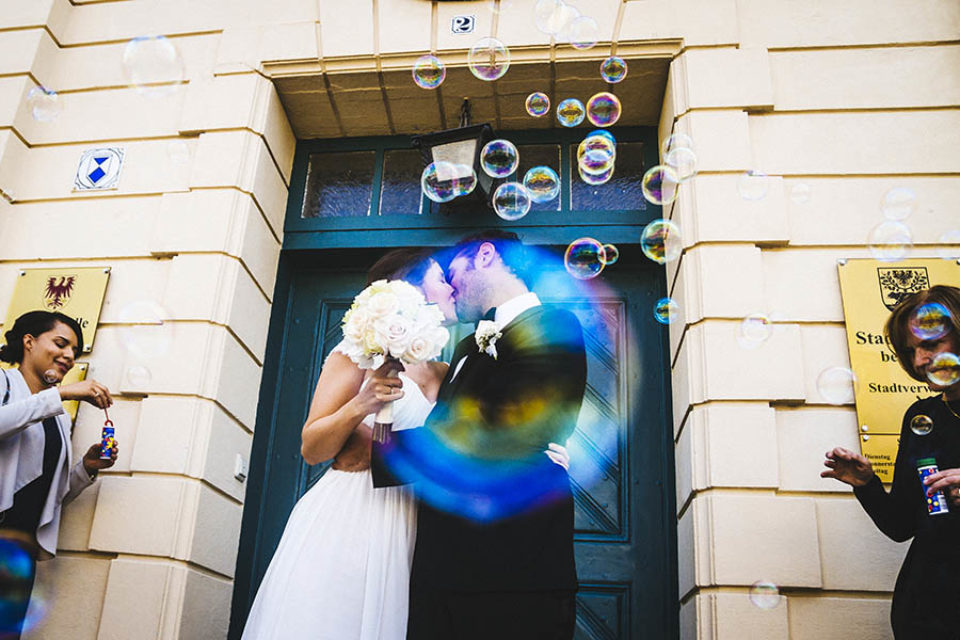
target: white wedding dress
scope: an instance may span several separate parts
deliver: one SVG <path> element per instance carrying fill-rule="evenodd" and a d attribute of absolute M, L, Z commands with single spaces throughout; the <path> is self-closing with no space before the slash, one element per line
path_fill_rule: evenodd
<path fill-rule="evenodd" d="M 242 636 L 243 640 L 403 640 L 406 635 L 409 578 L 416 532 L 416 507 L 408 487 L 373 488 L 370 470 L 346 471 L 330 469 L 294 506 L 278 546 L 256 595 Z M 405 395 L 394 403 L 394 430 L 420 427 L 433 407 L 417 384 L 401 373 Z M 372 427 L 372 414 L 363 421 Z"/>

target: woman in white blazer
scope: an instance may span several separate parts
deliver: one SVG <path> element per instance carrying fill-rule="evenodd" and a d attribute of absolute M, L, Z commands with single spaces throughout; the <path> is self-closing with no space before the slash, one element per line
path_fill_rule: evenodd
<path fill-rule="evenodd" d="M 56 553 L 61 507 L 95 482 L 99 470 L 113 466 L 117 453 L 114 446 L 109 460 L 100 460 L 100 443 L 93 444 L 79 462 L 73 463 L 71 449 L 71 423 L 63 408 L 63 400 L 83 400 L 101 409 L 113 405 L 109 389 L 93 379 L 57 387 L 73 366 L 82 344 L 82 330 L 76 321 L 64 314 L 45 311 L 33 311 L 20 316 L 5 335 L 6 343 L 0 349 L 0 360 L 18 366 L 14 369 L 0 370 L 0 560 L 6 570 L 0 578 L 0 639 L 19 638 L 34 582 L 36 560 L 52 558 Z"/>

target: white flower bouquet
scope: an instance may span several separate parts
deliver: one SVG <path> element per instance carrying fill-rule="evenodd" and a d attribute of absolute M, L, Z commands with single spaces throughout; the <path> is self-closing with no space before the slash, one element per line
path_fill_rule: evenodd
<path fill-rule="evenodd" d="M 371 284 L 356 296 L 351 307 L 343 316 L 344 353 L 362 369 L 378 369 L 391 358 L 409 366 L 438 357 L 449 338 L 448 330 L 443 327 L 444 315 L 436 305 L 428 304 L 419 289 L 402 280 L 380 280 Z M 384 443 L 392 425 L 392 403 L 387 403 L 377 414 L 375 420 L 374 439 Z"/>

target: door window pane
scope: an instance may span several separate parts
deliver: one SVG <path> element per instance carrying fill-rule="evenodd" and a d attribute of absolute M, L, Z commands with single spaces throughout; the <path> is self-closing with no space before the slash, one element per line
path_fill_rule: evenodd
<path fill-rule="evenodd" d="M 379 211 L 380 216 L 391 215 L 418 215 L 422 213 L 421 209 L 423 198 L 421 194 L 420 178 L 422 171 L 421 154 L 419 150 L 387 150 L 384 154 L 384 163 L 382 177 Z"/>
<path fill-rule="evenodd" d="M 579 175 L 577 165 L 577 145 L 572 145 L 570 151 L 571 209 L 575 211 L 599 211 L 646 210 L 648 204 L 643 197 L 641 189 L 641 182 L 645 169 L 643 162 L 643 144 L 639 142 L 619 142 L 617 146 L 616 163 L 613 177 L 605 184 L 593 186 L 583 182 Z"/>
<path fill-rule="evenodd" d="M 518 145 L 519 163 L 518 169 L 514 178 L 517 182 L 522 182 L 528 170 L 536 166 L 547 166 L 554 170 L 562 180 L 560 160 L 560 144 L 546 144 L 542 145 Z M 560 194 L 553 200 L 542 203 L 532 203 L 531 211 L 560 211 L 561 199 Z"/>
<path fill-rule="evenodd" d="M 329 217 L 368 216 L 370 207 L 376 151 L 360 151 L 337 153 L 319 153 L 310 155 L 306 190 L 302 214 L 303 218 Z"/>

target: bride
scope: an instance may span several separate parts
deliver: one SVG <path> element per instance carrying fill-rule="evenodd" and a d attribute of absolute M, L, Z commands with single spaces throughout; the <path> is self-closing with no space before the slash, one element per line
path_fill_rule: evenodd
<path fill-rule="evenodd" d="M 421 426 L 432 408 L 449 365 L 440 361 L 408 366 L 395 377 L 390 377 L 390 363 L 373 372 L 361 370 L 337 346 L 325 360 L 302 433 L 302 455 L 309 465 L 334 458 L 333 466 L 298 502 L 289 516 L 282 538 L 261 583 L 247 619 L 242 640 L 402 640 L 406 636 L 409 576 L 416 531 L 416 508 L 409 487 L 373 488 L 370 469 L 371 435 L 374 415 L 385 402 L 393 401 L 394 430 Z M 428 303 L 439 305 L 448 325 L 457 322 L 452 287 L 446 282 L 442 268 L 424 250 L 398 249 L 388 253 L 369 270 L 367 284 L 383 279 L 402 279 L 420 289 Z M 553 444 L 546 454 L 559 465 L 567 466 L 566 450 Z"/>

